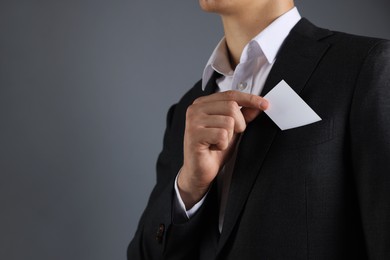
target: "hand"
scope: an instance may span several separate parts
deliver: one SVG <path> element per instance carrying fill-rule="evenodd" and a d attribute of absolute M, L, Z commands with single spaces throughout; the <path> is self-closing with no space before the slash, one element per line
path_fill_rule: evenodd
<path fill-rule="evenodd" d="M 184 142 L 184 163 L 178 178 L 178 187 L 182 198 L 187 209 L 192 208 L 204 195 L 221 168 L 229 157 L 236 142 L 238 134 L 244 132 L 246 125 L 254 119 L 264 110 L 268 108 L 268 102 L 259 96 L 243 93 L 236 91 L 228 91 L 214 94 L 196 99 L 191 106 L 187 109 Z"/>

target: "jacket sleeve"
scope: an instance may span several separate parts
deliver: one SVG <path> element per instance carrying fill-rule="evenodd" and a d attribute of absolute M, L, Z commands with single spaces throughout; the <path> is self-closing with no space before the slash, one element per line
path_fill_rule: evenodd
<path fill-rule="evenodd" d="M 174 191 L 174 181 L 182 162 L 178 158 L 178 153 L 183 153 L 174 147 L 182 146 L 176 143 L 181 143 L 181 134 L 177 134 L 177 128 L 172 126 L 179 120 L 175 114 L 176 106 L 172 106 L 168 112 L 167 121 L 167 125 L 164 137 L 163 149 L 159 156 L 157 163 L 157 183 L 154 188 L 149 199 L 147 206 L 142 215 L 138 225 L 136 233 L 129 246 L 127 252 L 127 260 L 176 259 L 198 259 L 200 238 L 201 234 L 200 230 L 204 229 L 209 222 L 204 213 L 211 205 L 212 200 L 207 198 L 196 214 L 189 220 L 177 222 L 172 218 Z"/>
<path fill-rule="evenodd" d="M 390 259 L 390 42 L 386 41 L 381 41 L 372 48 L 365 61 L 361 69 L 357 82 L 352 105 L 350 121 L 352 163 L 358 197 L 364 236 L 369 259 Z"/>

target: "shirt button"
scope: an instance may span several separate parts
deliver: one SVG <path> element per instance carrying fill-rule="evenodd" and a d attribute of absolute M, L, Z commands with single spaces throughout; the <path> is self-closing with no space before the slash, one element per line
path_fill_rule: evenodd
<path fill-rule="evenodd" d="M 242 82 L 238 84 L 237 88 L 241 91 L 242 91 L 247 87 L 247 83 L 246 82 Z"/>

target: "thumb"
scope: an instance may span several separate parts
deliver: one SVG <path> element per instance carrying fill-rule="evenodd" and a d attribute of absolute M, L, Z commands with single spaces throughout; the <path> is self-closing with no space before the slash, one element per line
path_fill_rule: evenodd
<path fill-rule="evenodd" d="M 267 101 L 264 100 L 261 105 L 261 108 L 259 109 L 246 107 L 242 107 L 241 111 L 244 117 L 245 121 L 247 124 L 254 120 L 262 111 L 267 109 L 269 105 Z"/>

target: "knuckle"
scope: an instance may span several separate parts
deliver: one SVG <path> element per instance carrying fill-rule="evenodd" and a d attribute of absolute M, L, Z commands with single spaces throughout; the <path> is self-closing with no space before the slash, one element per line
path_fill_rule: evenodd
<path fill-rule="evenodd" d="M 191 105 L 187 108 L 186 113 L 186 117 L 188 118 L 192 118 L 195 113 L 196 107 L 195 105 Z"/>
<path fill-rule="evenodd" d="M 258 102 L 259 104 L 258 100 L 258 96 L 254 95 L 250 95 L 249 102 L 255 106 L 257 105 Z"/>
<path fill-rule="evenodd" d="M 225 121 L 227 126 L 228 126 L 229 129 L 233 128 L 235 124 L 235 122 L 234 118 L 230 117 L 225 117 Z"/>
<path fill-rule="evenodd" d="M 241 133 L 245 131 L 246 127 L 246 124 L 238 124 L 237 127 L 237 132 Z"/>
<path fill-rule="evenodd" d="M 226 106 L 228 110 L 231 113 L 229 114 L 234 114 L 238 107 L 238 106 L 237 102 L 233 101 L 227 101 L 226 104 Z"/>
<path fill-rule="evenodd" d="M 223 141 L 227 140 L 228 136 L 228 132 L 224 129 L 219 129 L 221 130 L 218 130 L 216 134 L 216 138 L 218 142 L 225 142 Z"/>
<path fill-rule="evenodd" d="M 197 104 L 202 102 L 204 98 L 202 97 L 198 97 L 200 98 L 196 98 L 193 102 L 193 104 Z"/>
<path fill-rule="evenodd" d="M 189 106 L 186 111 L 186 119 L 189 120 L 187 119 L 191 118 L 193 108 L 190 106 Z"/>
<path fill-rule="evenodd" d="M 235 100 L 236 96 L 236 92 L 232 90 L 230 90 L 225 92 L 224 91 L 224 95 L 225 95 L 227 100 Z"/>

